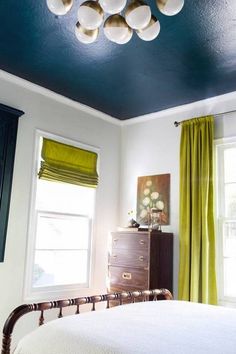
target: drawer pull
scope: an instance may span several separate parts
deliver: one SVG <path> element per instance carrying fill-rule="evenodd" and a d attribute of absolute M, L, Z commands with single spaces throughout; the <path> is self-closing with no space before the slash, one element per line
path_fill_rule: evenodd
<path fill-rule="evenodd" d="M 132 274 L 127 272 L 123 272 L 122 274 L 122 278 L 127 280 L 131 280 L 132 278 Z"/>
<path fill-rule="evenodd" d="M 114 258 L 117 258 L 117 255 L 115 254 L 111 256 Z"/>
<path fill-rule="evenodd" d="M 112 241 L 115 243 L 119 240 L 117 238 Z"/>
<path fill-rule="evenodd" d="M 144 245 L 145 243 L 145 241 L 141 239 L 139 242 L 140 245 Z"/>
<path fill-rule="evenodd" d="M 144 256 L 139 256 L 139 261 L 142 261 L 140 262 L 144 261 Z"/>

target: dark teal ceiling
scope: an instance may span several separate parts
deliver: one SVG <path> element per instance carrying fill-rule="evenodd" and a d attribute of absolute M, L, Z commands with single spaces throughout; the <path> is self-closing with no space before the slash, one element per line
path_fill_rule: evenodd
<path fill-rule="evenodd" d="M 177 15 L 173 17 L 164 16 L 156 9 L 155 0 L 146 0 L 161 23 L 161 32 L 158 38 L 151 42 L 144 42 L 135 35 L 129 43 L 121 46 L 110 42 L 104 37 L 103 31 L 100 31 L 98 42 L 90 45 L 80 44 L 74 35 L 74 28 L 77 21 L 77 8 L 84 1 L 76 0 L 73 9 L 64 17 L 57 17 L 48 11 L 45 0 L 0 0 L 0 68 L 15 75 L 122 120 L 154 112 L 230 92 L 236 91 L 236 0 L 186 0 L 183 10 Z"/>

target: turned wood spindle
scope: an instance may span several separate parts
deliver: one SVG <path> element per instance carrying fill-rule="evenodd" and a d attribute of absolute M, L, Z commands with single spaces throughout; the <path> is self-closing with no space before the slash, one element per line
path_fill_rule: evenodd
<path fill-rule="evenodd" d="M 44 312 L 42 309 L 40 314 L 39 321 L 39 326 L 43 325 L 44 323 Z"/>

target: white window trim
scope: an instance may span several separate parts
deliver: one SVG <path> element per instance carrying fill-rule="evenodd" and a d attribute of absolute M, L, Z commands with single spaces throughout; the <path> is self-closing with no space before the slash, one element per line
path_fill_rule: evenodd
<path fill-rule="evenodd" d="M 225 219 L 223 213 L 225 208 L 224 204 L 223 191 L 220 196 L 216 198 L 216 242 L 216 258 L 217 274 L 218 296 L 218 301 L 220 305 L 228 306 L 232 307 L 236 307 L 236 297 L 232 297 L 224 296 L 223 289 L 224 280 L 223 257 L 223 238 L 219 236 L 223 234 L 223 227 Z M 224 166 L 218 164 L 219 160 L 218 158 L 219 154 L 222 154 L 224 150 L 221 148 L 226 145 L 236 145 L 236 137 L 227 138 L 217 139 L 214 141 L 215 151 L 215 168 L 216 184 L 215 182 L 216 197 L 219 193 L 219 192 L 224 190 L 224 181 L 221 177 L 222 174 L 221 171 L 224 170 Z M 221 157 L 221 162 L 225 161 Z M 221 205 L 219 205 L 219 200 L 221 200 Z M 229 219 L 226 220 L 229 221 Z"/>
<path fill-rule="evenodd" d="M 32 288 L 32 270 L 34 262 L 34 257 L 36 238 L 37 212 L 35 208 L 36 204 L 36 200 L 37 176 L 40 163 L 38 154 L 39 148 L 40 137 L 43 137 L 91 151 L 98 153 L 97 168 L 99 174 L 99 155 L 100 149 L 97 147 L 73 140 L 45 131 L 36 128 L 34 140 L 33 164 L 31 188 L 31 198 L 28 219 L 27 243 L 25 265 L 23 295 L 23 301 L 37 301 L 54 299 L 56 298 L 77 297 L 80 290 L 84 289 L 88 294 L 88 290 L 93 288 L 94 280 L 95 263 L 94 234 L 95 215 L 95 209 L 94 212 L 93 225 L 91 229 L 91 237 L 90 248 L 91 252 L 89 269 L 90 269 L 89 279 L 87 287 L 82 287 L 77 284 L 62 286 L 44 287 L 34 290 Z M 94 210 L 96 207 L 96 200 L 97 196 L 95 196 Z"/>

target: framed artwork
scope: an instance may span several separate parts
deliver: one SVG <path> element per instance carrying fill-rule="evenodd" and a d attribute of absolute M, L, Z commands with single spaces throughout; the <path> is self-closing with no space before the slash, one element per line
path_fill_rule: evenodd
<path fill-rule="evenodd" d="M 138 177 L 137 190 L 137 213 L 136 218 L 138 222 L 142 225 L 148 225 L 149 220 L 149 216 L 152 209 L 156 209 L 161 212 L 161 225 L 169 225 L 169 214 L 170 188 L 170 174 L 162 174 L 160 175 L 144 176 Z"/>

